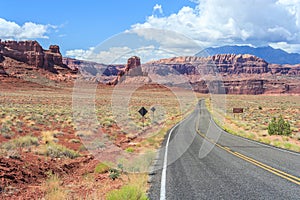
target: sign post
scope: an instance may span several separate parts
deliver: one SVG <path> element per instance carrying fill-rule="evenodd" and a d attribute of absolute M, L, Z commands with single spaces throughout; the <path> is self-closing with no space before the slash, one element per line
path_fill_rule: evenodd
<path fill-rule="evenodd" d="M 233 113 L 235 118 L 235 114 L 240 114 L 244 112 L 244 109 L 242 108 L 233 108 Z"/>
<path fill-rule="evenodd" d="M 143 130 L 144 128 L 144 124 L 145 118 L 144 117 L 148 112 L 146 108 L 143 107 L 138 111 L 142 117 L 143 121 Z"/>
<path fill-rule="evenodd" d="M 153 124 L 155 122 L 154 115 L 155 110 L 156 111 L 155 107 L 153 107 L 151 108 L 152 114 L 152 118 Z"/>

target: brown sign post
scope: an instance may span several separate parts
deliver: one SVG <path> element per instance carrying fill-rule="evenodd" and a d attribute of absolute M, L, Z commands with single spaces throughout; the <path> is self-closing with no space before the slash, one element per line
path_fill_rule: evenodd
<path fill-rule="evenodd" d="M 236 115 L 237 114 L 241 114 L 245 111 L 244 110 L 243 108 L 233 108 L 234 119 Z M 243 119 L 243 116 L 242 117 Z"/>
<path fill-rule="evenodd" d="M 233 108 L 233 113 L 243 113 L 244 111 L 244 109 L 242 108 Z"/>

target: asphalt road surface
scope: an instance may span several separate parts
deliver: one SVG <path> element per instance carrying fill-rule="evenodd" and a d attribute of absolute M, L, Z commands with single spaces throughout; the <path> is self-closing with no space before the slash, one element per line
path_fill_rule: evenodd
<path fill-rule="evenodd" d="M 149 192 L 150 199 L 172 200 L 179 199 L 185 200 L 200 199 L 272 199 L 300 199 L 300 154 L 273 147 L 232 135 L 221 130 L 213 121 L 209 113 L 204 105 L 204 101 L 201 101 L 193 113 L 188 117 L 170 130 L 166 137 L 153 170 L 150 181 L 151 186 Z"/>

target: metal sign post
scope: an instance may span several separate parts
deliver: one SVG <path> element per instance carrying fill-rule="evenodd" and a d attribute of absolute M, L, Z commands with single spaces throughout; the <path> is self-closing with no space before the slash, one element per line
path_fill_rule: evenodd
<path fill-rule="evenodd" d="M 156 108 L 154 107 L 151 108 L 152 114 L 152 120 L 153 124 L 155 121 L 154 117 L 154 113 L 156 110 Z"/>

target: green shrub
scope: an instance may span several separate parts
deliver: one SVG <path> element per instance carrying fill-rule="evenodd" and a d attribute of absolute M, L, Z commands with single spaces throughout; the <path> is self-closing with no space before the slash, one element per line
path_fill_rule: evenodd
<path fill-rule="evenodd" d="M 105 173 L 109 171 L 109 166 L 103 163 L 98 163 L 100 164 L 97 164 L 94 170 L 95 173 L 97 173 L 101 174 Z"/>
<path fill-rule="evenodd" d="M 27 147 L 31 146 L 35 145 L 33 146 L 37 146 L 39 145 L 38 138 L 36 137 L 31 136 L 27 135 L 27 136 L 20 137 L 13 140 L 13 143 L 15 143 L 17 147 Z"/>
<path fill-rule="evenodd" d="M 292 133 L 291 129 L 290 124 L 289 122 L 284 120 L 282 116 L 280 116 L 278 120 L 274 117 L 271 121 L 268 126 L 268 131 L 269 135 L 285 135 L 287 136 L 291 134 Z"/>
<path fill-rule="evenodd" d="M 1 145 L 1 147 L 7 150 L 11 150 L 17 148 L 22 148 L 32 146 L 38 146 L 38 138 L 31 136 L 24 136 L 12 140 Z"/>
<path fill-rule="evenodd" d="M 80 143 L 82 142 L 78 139 L 71 139 L 70 138 L 69 143 Z"/>
<path fill-rule="evenodd" d="M 66 157 L 73 159 L 80 156 L 80 154 L 73 150 L 67 148 L 67 147 L 51 142 L 46 145 L 46 150 L 44 154 L 47 156 L 59 158 Z"/>
<path fill-rule="evenodd" d="M 8 126 L 4 124 L 3 124 L 0 129 L 0 133 L 3 137 L 7 139 L 11 139 L 14 135 L 14 134 L 9 126 Z"/>
<path fill-rule="evenodd" d="M 129 153 L 133 153 L 134 151 L 135 150 L 131 147 L 129 147 L 124 150 Z"/>
<path fill-rule="evenodd" d="M 82 152 L 87 150 L 87 148 L 83 145 L 81 145 L 78 149 L 79 152 Z"/>
<path fill-rule="evenodd" d="M 107 195 L 107 200 L 142 200 L 146 200 L 148 199 L 146 195 L 143 193 L 141 189 L 135 186 L 129 185 L 125 185 L 127 186 L 123 186 L 121 189 L 117 190 L 110 191 Z"/>
<path fill-rule="evenodd" d="M 109 178 L 111 178 L 113 180 L 117 179 L 118 177 L 119 179 L 120 174 L 119 170 L 115 169 L 109 169 Z"/>

